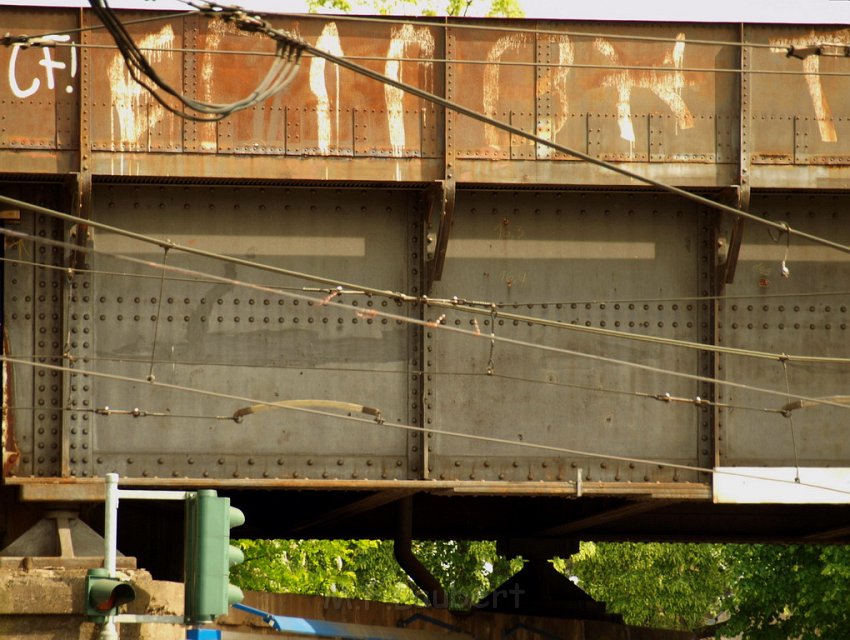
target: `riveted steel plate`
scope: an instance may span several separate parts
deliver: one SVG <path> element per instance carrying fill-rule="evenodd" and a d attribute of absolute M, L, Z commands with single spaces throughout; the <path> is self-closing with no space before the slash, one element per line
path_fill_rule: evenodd
<path fill-rule="evenodd" d="M 77 50 L 65 46 L 24 48 L 16 46 L 0 47 L 0 69 L 4 70 L 0 91 L 0 149 L 52 150 L 73 146 L 74 142 L 68 135 L 76 129 L 73 124 L 78 118 L 77 100 L 79 67 Z M 4 34 L 32 33 L 36 29 L 61 44 L 70 43 L 73 37 L 63 33 L 78 26 L 73 14 L 54 10 L 30 10 L 20 9 L 13 12 L 5 11 L 2 19 Z"/>
<path fill-rule="evenodd" d="M 4 252 L 4 352 L 17 359 L 52 366 L 61 365 L 63 316 L 63 253 L 55 248 L 35 245 L 31 242 L 22 240 L 6 241 Z M 62 420 L 63 378 L 58 371 L 21 364 L 10 364 L 4 368 L 4 398 L 8 411 L 4 412 L 3 447 L 4 475 L 53 477 L 59 475 L 62 456 Z M 54 240 L 62 240 L 63 225 L 45 216 L 22 212 L 21 222 L 13 227 L 23 232 Z M 2 193 L 52 207 L 59 205 L 61 192 L 59 186 L 40 186 L 36 188 L 24 186 L 13 189 L 2 187 Z"/>
<path fill-rule="evenodd" d="M 478 441 L 437 433 L 429 434 L 434 479 L 571 480 L 580 466 L 589 478 L 600 480 L 678 480 L 695 475 L 655 465 L 584 456 L 582 451 L 696 465 L 700 456 L 703 407 L 658 401 L 645 395 L 696 397 L 700 392 L 696 382 L 599 359 L 612 358 L 662 370 L 694 374 L 702 373 L 697 352 L 575 331 L 576 326 L 697 341 L 708 331 L 708 302 L 692 299 L 708 293 L 708 273 L 699 253 L 707 236 L 695 208 L 667 197 L 637 194 L 477 192 L 460 193 L 444 272 L 433 296 L 477 301 L 483 316 L 456 309 L 428 309 L 428 317 L 449 327 L 466 330 L 465 336 L 430 328 L 426 342 L 431 353 L 429 420 L 434 429 L 472 434 Z M 563 323 L 563 327 L 539 326 L 524 316 Z M 490 342 L 491 333 L 517 343 Z"/>
<path fill-rule="evenodd" d="M 846 434 L 850 418 L 847 406 L 815 406 L 792 410 L 786 417 L 777 411 L 800 396 L 818 398 L 847 394 L 846 377 L 848 363 L 797 362 L 794 356 L 850 357 L 848 334 L 850 322 L 850 296 L 845 285 L 850 277 L 850 262 L 845 254 L 792 238 L 788 245 L 786 235 L 771 236 L 763 228 L 746 227 L 734 284 L 727 288 L 727 298 L 722 305 L 719 337 L 726 346 L 792 356 L 790 361 L 723 355 L 722 376 L 729 380 L 772 391 L 771 395 L 757 390 L 721 388 L 722 400 L 734 406 L 720 420 L 720 452 L 722 465 L 815 466 L 841 466 L 850 454 L 850 446 Z M 776 195 L 754 196 L 751 210 L 772 219 L 786 222 L 791 226 L 847 245 L 850 235 L 846 221 L 847 196 L 829 195 Z M 783 259 L 790 275 L 782 277 Z"/>
<path fill-rule="evenodd" d="M 785 117 L 764 119 L 758 117 L 753 120 L 754 159 L 781 154 L 778 159 L 787 159 L 790 118 L 798 116 L 794 134 L 795 162 L 802 164 L 845 164 L 847 159 L 835 160 L 850 155 L 850 131 L 842 119 L 846 113 L 850 79 L 844 74 L 846 67 L 842 58 L 833 56 L 810 55 L 800 59 L 786 55 L 789 46 L 802 48 L 824 44 L 850 44 L 850 30 L 832 27 L 798 28 L 783 26 L 752 26 L 747 29 L 751 42 L 775 46 L 754 48 L 751 55 L 753 69 L 761 71 L 752 75 L 752 101 L 754 114 L 771 114 Z"/>
<path fill-rule="evenodd" d="M 93 379 L 89 416 L 94 425 L 92 448 L 93 472 L 100 475 L 114 469 L 127 476 L 194 477 L 407 478 L 407 433 L 382 426 L 355 409 L 313 406 L 331 416 L 280 408 L 249 415 L 238 423 L 229 418 L 236 410 L 262 402 L 317 400 L 353 403 L 378 409 L 388 423 L 408 423 L 408 327 L 398 320 L 379 317 L 378 311 L 404 316 L 416 311 L 391 298 L 348 292 L 337 295 L 335 287 L 170 251 L 96 231 L 93 245 L 99 250 L 194 270 L 264 287 L 259 290 L 181 273 L 167 273 L 97 254 L 94 258 L 94 352 L 90 365 L 97 371 L 127 377 L 129 381 Z M 97 188 L 95 219 L 192 246 L 325 277 L 360 282 L 395 292 L 408 290 L 408 272 L 387 265 L 405 265 L 408 258 L 408 209 L 412 195 L 398 191 L 104 186 Z M 364 423 L 342 419 L 350 413 L 364 418 Z M 139 409 L 137 416 L 111 412 Z M 199 391 L 177 390 L 173 384 Z"/>

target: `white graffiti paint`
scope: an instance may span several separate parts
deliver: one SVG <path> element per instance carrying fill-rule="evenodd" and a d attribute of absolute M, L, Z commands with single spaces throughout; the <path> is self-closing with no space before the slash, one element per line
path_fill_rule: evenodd
<path fill-rule="evenodd" d="M 823 142 L 837 142 L 838 138 L 834 123 L 832 111 L 824 90 L 820 74 L 820 55 L 811 55 L 804 59 L 802 65 L 809 94 L 813 107 L 818 125 L 820 135 Z M 775 38 L 768 41 L 773 47 L 771 51 L 785 55 L 789 46 L 800 47 L 816 46 L 825 42 L 840 44 L 850 43 L 850 28 L 827 33 L 817 33 L 813 30 L 803 37 L 789 39 Z"/>
<path fill-rule="evenodd" d="M 408 23 L 392 30 L 385 68 L 385 76 L 400 82 L 403 81 L 403 75 L 401 58 L 408 57 L 410 48 L 415 46 L 419 48 L 419 58 L 433 58 L 435 44 L 433 36 L 427 27 L 416 27 Z M 402 156 L 406 143 L 403 100 L 404 92 L 400 89 L 384 84 L 385 101 L 388 117 L 389 136 L 393 156 L 398 157 Z M 424 90 L 433 91 L 433 62 L 423 62 L 424 74 Z"/>
<path fill-rule="evenodd" d="M 309 72 L 309 84 L 312 92 L 317 99 L 317 130 L 318 148 L 320 153 L 326 155 L 330 152 L 331 145 L 332 129 L 330 113 L 330 100 L 325 76 L 326 62 L 323 58 L 315 57 L 311 60 Z M 344 56 L 336 23 L 330 22 L 323 29 L 315 45 L 319 49 L 338 56 Z M 338 138 L 339 132 L 339 67 L 334 65 L 336 75 L 335 94 L 336 107 L 335 130 Z"/>
<path fill-rule="evenodd" d="M 538 97 L 549 95 L 557 102 L 556 118 L 550 116 L 538 119 L 537 135 L 552 141 L 556 139 L 557 134 L 562 130 L 569 118 L 569 106 L 568 77 L 575 60 L 575 50 L 574 45 L 569 36 L 559 36 L 555 39 L 558 44 L 558 65 L 554 71 L 548 71 L 538 84 L 537 91 Z M 550 158 L 554 151 L 551 147 L 541 144 L 537 144 L 537 157 L 541 159 Z"/>
<path fill-rule="evenodd" d="M 151 128 L 163 120 L 165 116 L 165 109 L 148 97 L 146 89 L 132 78 L 121 55 L 116 53 L 107 71 L 112 93 L 113 103 L 111 128 L 114 144 L 134 146 L 139 144 Z M 145 52 L 152 64 L 161 64 L 168 57 L 166 64 L 172 61 L 175 35 L 171 25 L 165 25 L 156 33 L 147 35 L 139 40 L 139 48 L 151 50 Z"/>
<path fill-rule="evenodd" d="M 488 63 L 485 68 L 483 90 L 483 105 L 485 114 L 491 118 L 504 119 L 499 117 L 497 109 L 500 95 L 500 60 L 508 52 L 517 50 L 529 41 L 529 35 L 524 33 L 514 33 L 499 38 L 489 51 L 487 57 Z M 491 148 L 500 149 L 500 130 L 494 126 L 485 124 L 485 141 Z"/>
<path fill-rule="evenodd" d="M 38 92 L 41 86 L 41 80 L 37 77 L 32 78 L 30 85 L 25 88 L 21 87 L 18 77 L 18 60 L 20 51 L 25 48 L 16 43 L 12 48 L 8 71 L 8 78 L 9 86 L 14 96 L 21 99 L 27 98 Z M 68 69 L 65 62 L 54 60 L 52 49 L 46 46 L 40 48 L 42 59 L 37 63 L 45 69 L 45 80 L 47 88 L 52 91 L 56 89 L 56 71 Z M 76 76 L 77 68 L 77 51 L 75 47 L 70 47 L 70 75 L 72 79 Z M 44 39 L 56 42 L 67 43 L 71 41 L 70 35 L 66 34 L 48 35 Z M 74 89 L 73 84 L 68 84 L 65 88 L 66 93 L 72 93 Z"/>
<path fill-rule="evenodd" d="M 665 103 L 676 117 L 678 129 L 691 129 L 694 125 L 694 117 L 681 95 L 686 84 L 683 70 L 685 47 L 685 33 L 679 33 L 671 50 L 665 53 L 661 67 L 650 70 L 637 70 L 625 69 L 607 74 L 602 81 L 602 85 L 616 89 L 618 98 L 617 102 L 618 122 L 621 138 L 630 142 L 635 143 L 635 134 L 631 118 L 631 93 L 636 88 L 649 90 Z M 622 65 L 621 58 L 611 42 L 598 37 L 594 42 L 595 49 L 613 65 Z"/>

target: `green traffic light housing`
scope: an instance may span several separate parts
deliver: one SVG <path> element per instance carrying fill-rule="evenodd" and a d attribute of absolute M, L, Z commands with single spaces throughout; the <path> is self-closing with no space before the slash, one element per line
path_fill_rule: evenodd
<path fill-rule="evenodd" d="M 108 617 L 116 614 L 118 607 L 135 600 L 135 590 L 130 583 L 110 576 L 108 570 L 103 568 L 89 570 L 86 577 L 86 609 L 85 614 L 87 619 L 98 622 L 102 622 Z"/>
<path fill-rule="evenodd" d="M 244 596 L 239 588 L 229 583 L 229 571 L 231 567 L 244 561 L 244 556 L 241 550 L 230 545 L 230 529 L 245 523 L 244 514 L 238 509 L 231 507 L 229 498 L 219 497 L 213 489 L 187 493 L 185 504 L 184 570 L 184 595 L 185 617 L 188 624 L 198 624 L 212 622 L 218 616 L 226 614 L 231 605 L 242 601 Z"/>

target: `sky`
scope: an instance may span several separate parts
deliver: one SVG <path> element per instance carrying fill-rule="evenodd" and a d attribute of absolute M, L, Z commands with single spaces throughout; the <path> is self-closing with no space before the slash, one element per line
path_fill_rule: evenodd
<path fill-rule="evenodd" d="M 677 0 L 519 0 L 528 18 L 648 21 L 784 23 L 850 24 L 850 0 L 713 0 L 707 1 Z M 306 11 L 306 0 L 218 0 L 222 4 L 237 4 L 254 11 L 289 13 Z M 187 6 L 179 0 L 108 0 L 110 5 L 116 8 L 144 8 L 170 10 L 186 10 Z M 0 5 L 69 7 L 87 6 L 87 0 L 0 0 Z M 375 1 L 350 0 L 357 13 L 370 13 Z M 489 3 L 485 0 L 475 0 L 468 15 L 479 16 L 484 14 Z M 420 4 L 430 2 L 436 9 L 445 4 L 445 0 L 420 0 Z M 409 13 L 414 11 L 410 3 L 401 7 Z"/>

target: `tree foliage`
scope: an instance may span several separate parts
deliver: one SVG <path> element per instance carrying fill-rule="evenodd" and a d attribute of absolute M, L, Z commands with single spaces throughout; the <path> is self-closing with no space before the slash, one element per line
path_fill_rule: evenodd
<path fill-rule="evenodd" d="M 812 640 L 846 637 L 850 619 L 850 546 L 708 545 L 685 544 L 583 543 L 579 553 L 567 559 L 556 559 L 553 564 L 597 600 L 606 602 L 610 611 L 620 613 L 628 624 L 661 628 L 697 629 L 709 618 L 728 618 L 716 631 L 728 637 L 741 633 L 749 640 Z M 390 541 L 358 540 L 239 540 L 247 561 L 233 569 L 232 579 L 245 589 L 356 598 L 408 604 L 421 603 L 421 594 L 395 562 Z M 414 552 L 448 590 L 450 608 L 467 609 L 520 569 L 522 560 L 500 557 L 493 542 L 449 541 L 415 541 Z"/>
<path fill-rule="evenodd" d="M 365 599 L 406 604 L 422 604 L 421 594 L 394 560 L 392 541 L 360 540 L 238 540 L 238 544 L 245 554 L 245 562 L 232 568 L 231 580 L 245 590 L 294 593 Z M 495 543 L 475 541 L 415 541 L 413 550 L 420 560 L 447 589 L 450 609 L 465 609 L 488 593 L 520 568 L 521 561 L 510 561 L 496 554 Z"/>
<path fill-rule="evenodd" d="M 725 567 L 722 545 L 674 544 L 596 543 L 590 542 L 581 544 L 580 552 L 568 559 L 557 559 L 554 564 L 556 568 L 577 578 L 577 584 L 596 600 L 606 602 L 609 610 L 621 614 L 627 623 L 639 626 L 688 630 L 701 627 L 707 618 L 716 616 L 720 612 L 722 598 L 728 589 L 729 577 Z"/>
<path fill-rule="evenodd" d="M 334 10 L 348 13 L 355 11 L 374 13 L 381 15 L 390 15 L 397 14 L 434 16 L 438 15 L 457 16 L 464 16 L 469 14 L 474 5 L 484 4 L 475 0 L 362 0 L 353 4 L 348 0 L 308 0 L 308 11 L 317 12 L 324 10 Z M 487 15 L 493 17 L 521 17 L 525 15 L 518 0 L 489 0 L 485 6 Z"/>
<path fill-rule="evenodd" d="M 828 546 L 730 545 L 724 548 L 725 560 L 734 572 L 728 595 L 723 600 L 731 616 L 723 631 L 728 636 L 744 633 L 747 640 L 784 640 L 791 638 L 802 640 L 818 640 L 847 637 L 850 632 L 850 546 Z"/>

